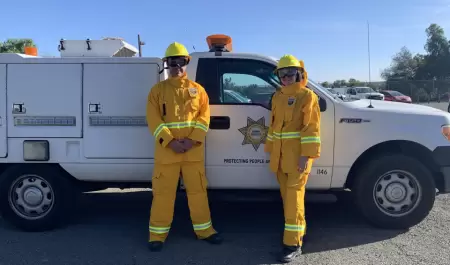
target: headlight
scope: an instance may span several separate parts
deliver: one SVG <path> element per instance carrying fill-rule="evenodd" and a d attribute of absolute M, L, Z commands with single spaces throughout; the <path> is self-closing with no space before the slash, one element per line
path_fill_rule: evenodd
<path fill-rule="evenodd" d="M 446 139 L 450 141 L 450 125 L 444 125 L 441 127 L 441 131 L 443 135 Z"/>

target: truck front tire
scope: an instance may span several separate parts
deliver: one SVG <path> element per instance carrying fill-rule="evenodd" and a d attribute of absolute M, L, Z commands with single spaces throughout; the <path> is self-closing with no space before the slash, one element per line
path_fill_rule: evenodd
<path fill-rule="evenodd" d="M 42 231 L 54 229 L 64 223 L 73 209 L 73 204 L 75 196 L 74 189 L 69 180 L 59 169 L 57 165 L 43 164 L 17 164 L 9 167 L 0 175 L 0 211 L 3 217 L 7 222 L 24 231 Z"/>
<path fill-rule="evenodd" d="M 368 162 L 366 166 L 361 167 L 356 177 L 352 192 L 355 197 L 355 203 L 364 217 L 373 225 L 377 227 L 389 229 L 406 229 L 419 223 L 427 217 L 434 204 L 436 193 L 436 187 L 431 172 L 421 163 L 414 158 L 399 154 L 378 157 Z"/>

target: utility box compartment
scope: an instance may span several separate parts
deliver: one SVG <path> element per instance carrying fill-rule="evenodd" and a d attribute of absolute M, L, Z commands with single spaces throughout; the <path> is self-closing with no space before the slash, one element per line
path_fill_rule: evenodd
<path fill-rule="evenodd" d="M 146 120 L 146 107 L 149 90 L 161 79 L 159 73 L 161 60 L 145 58 L 145 62 L 131 63 L 126 62 L 84 64 L 83 82 L 84 132 L 83 150 L 85 158 L 142 159 L 152 159 L 155 147 L 154 138 L 148 128 Z"/>
<path fill-rule="evenodd" d="M 0 64 L 0 157 L 6 157 L 8 148 L 7 147 L 7 128 L 6 105 L 7 107 L 6 93 L 7 69 L 6 64 Z"/>
<path fill-rule="evenodd" d="M 26 64 L 8 64 L 7 79 L 7 89 L 8 137 L 38 137 L 49 138 L 53 137 L 62 138 L 67 137 L 74 138 L 82 136 L 82 115 L 81 111 L 82 89 L 82 64 L 42 63 L 28 63 Z"/>

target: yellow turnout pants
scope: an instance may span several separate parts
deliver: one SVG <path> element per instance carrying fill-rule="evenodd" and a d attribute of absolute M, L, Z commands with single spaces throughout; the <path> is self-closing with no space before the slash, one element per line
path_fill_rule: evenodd
<path fill-rule="evenodd" d="M 277 175 L 277 179 L 280 186 L 280 190 L 283 202 L 285 225 L 283 240 L 284 245 L 301 247 L 303 243 L 303 237 L 306 231 L 305 206 L 305 189 L 309 174 L 311 170 L 313 159 L 309 159 L 306 169 L 302 172 L 292 173 L 283 173 L 280 166 Z"/>
<path fill-rule="evenodd" d="M 173 218 L 175 201 L 179 178 L 181 173 L 187 194 L 189 209 L 194 231 L 199 239 L 204 239 L 216 233 L 211 223 L 210 212 L 207 194 L 207 180 L 205 174 L 204 161 L 199 162 L 186 162 L 170 164 L 155 164 L 152 179 L 153 198 L 151 208 L 149 226 L 149 241 L 165 241 L 169 232 Z"/>

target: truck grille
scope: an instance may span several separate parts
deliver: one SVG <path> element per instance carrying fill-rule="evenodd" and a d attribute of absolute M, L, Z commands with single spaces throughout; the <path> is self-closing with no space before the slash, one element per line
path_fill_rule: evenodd
<path fill-rule="evenodd" d="M 382 100 L 382 96 L 376 95 L 370 95 L 366 98 L 370 99 L 377 100 Z"/>

